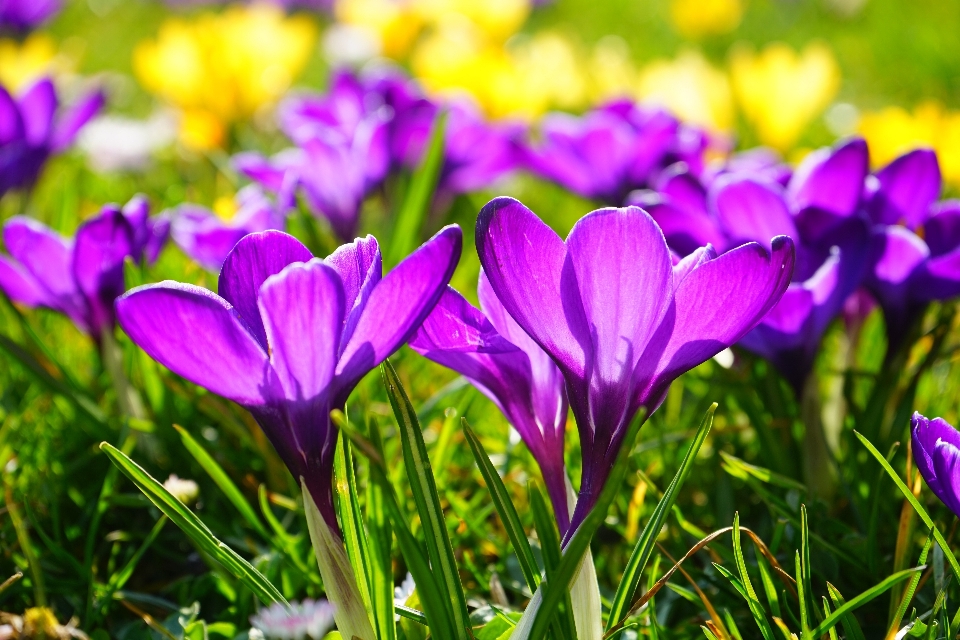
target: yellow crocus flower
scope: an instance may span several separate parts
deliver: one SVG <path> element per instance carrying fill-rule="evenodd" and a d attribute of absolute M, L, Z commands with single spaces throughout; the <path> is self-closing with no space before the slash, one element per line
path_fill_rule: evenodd
<path fill-rule="evenodd" d="M 878 167 L 886 164 L 906 151 L 919 147 L 931 147 L 936 150 L 944 179 L 955 186 L 960 186 L 960 111 L 947 111 L 943 105 L 935 101 L 927 101 L 916 106 L 912 113 L 898 106 L 887 107 L 878 111 L 863 114 L 857 127 L 868 143 L 873 164 Z"/>
<path fill-rule="evenodd" d="M 674 60 L 660 60 L 652 62 L 641 71 L 636 91 L 636 98 L 658 104 L 670 110 L 682 119 L 714 130 L 725 131 L 732 128 L 734 111 L 729 83 L 725 74 L 710 64 L 700 52 L 690 50 L 682 53 Z"/>
<path fill-rule="evenodd" d="M 741 21 L 743 13 L 742 0 L 672 0 L 670 6 L 670 15 L 671 21 L 678 32 L 685 37 L 692 38 L 698 38 L 709 35 L 729 33 L 738 27 Z"/>
<path fill-rule="evenodd" d="M 37 32 L 32 34 L 24 40 L 22 44 L 12 39 L 0 39 L 0 84 L 15 94 L 22 88 L 43 76 L 65 70 L 66 64 L 64 59 L 58 55 L 57 45 L 49 35 Z"/>
<path fill-rule="evenodd" d="M 759 55 L 747 47 L 735 47 L 730 58 L 730 70 L 734 91 L 745 118 L 754 128 L 760 142 L 781 150 L 787 150 L 794 145 L 812 119 L 819 115 L 832 100 L 838 91 L 841 78 L 839 68 L 830 49 L 823 43 L 811 43 L 799 54 L 784 43 L 771 43 Z"/>
<path fill-rule="evenodd" d="M 255 5 L 248 7 L 232 7 L 219 14 L 203 14 L 194 20 L 170 19 L 161 26 L 156 40 L 141 42 L 134 52 L 134 71 L 144 87 L 183 111 L 181 140 L 193 148 L 210 148 L 223 144 L 225 130 L 233 123 L 249 118 L 262 108 L 273 104 L 280 98 L 303 68 L 311 55 L 316 37 L 316 27 L 307 16 L 287 17 L 279 8 L 268 5 Z"/>
<path fill-rule="evenodd" d="M 365 30 L 376 37 L 385 56 L 395 59 L 401 59 L 406 57 L 425 23 L 411 1 L 403 0 L 338 0 L 335 6 L 335 15 L 338 22 Z"/>

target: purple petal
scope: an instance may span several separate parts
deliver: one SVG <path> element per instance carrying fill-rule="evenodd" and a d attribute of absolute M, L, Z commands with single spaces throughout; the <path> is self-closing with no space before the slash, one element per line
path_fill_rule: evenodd
<path fill-rule="evenodd" d="M 103 330 L 112 329 L 114 318 L 114 300 L 124 292 L 123 260 L 133 252 L 133 233 L 126 219 L 118 208 L 109 205 L 98 215 L 84 222 L 78 229 L 75 242 L 72 268 L 78 288 L 86 298 L 89 309 L 89 327 L 96 337 Z"/>
<path fill-rule="evenodd" d="M 872 280 L 882 286 L 902 286 L 920 265 L 929 257 L 930 253 L 926 243 L 915 234 L 902 226 L 876 227 L 873 232 L 876 249 L 872 260 L 873 267 Z"/>
<path fill-rule="evenodd" d="M 6 257 L 0 256 L 0 288 L 12 301 L 32 307 L 39 306 L 53 306 L 56 302 L 51 299 L 49 293 L 40 285 L 26 269 Z"/>
<path fill-rule="evenodd" d="M 58 118 L 53 132 L 52 147 L 53 151 L 60 151 L 71 145 L 80 129 L 102 109 L 106 100 L 105 94 L 99 90 L 86 95 Z"/>
<path fill-rule="evenodd" d="M 809 154 L 797 168 L 787 188 L 787 196 L 791 210 L 798 213 L 807 208 L 819 209 L 842 217 L 852 214 L 858 207 L 869 164 L 869 158 L 867 146 L 864 140 L 858 138 L 849 141 L 834 149 L 825 148 Z"/>
<path fill-rule="evenodd" d="M 705 209 L 698 212 L 674 207 L 672 203 L 652 204 L 645 208 L 660 227 L 669 246 L 683 256 L 691 254 L 699 248 L 709 244 L 722 249 L 727 247 L 728 241 L 721 231 L 714 217 L 708 214 Z"/>
<path fill-rule="evenodd" d="M 420 325 L 442 295 L 459 260 L 462 247 L 462 234 L 458 226 L 452 225 L 444 228 L 396 266 L 373 288 L 349 341 L 343 346 L 337 370 L 338 386 L 340 395 L 348 394 L 365 374 L 399 348 Z"/>
<path fill-rule="evenodd" d="M 940 492 L 938 496 L 954 514 L 960 517 L 960 448 L 947 441 L 939 440 L 934 446 L 932 455 L 934 471 L 940 486 Z"/>
<path fill-rule="evenodd" d="M 911 419 L 911 430 L 912 448 L 914 460 L 922 476 L 929 487 L 939 498 L 942 494 L 943 486 L 938 478 L 934 467 L 933 458 L 934 451 L 938 442 L 942 441 L 960 448 L 960 433 L 953 427 L 941 418 L 928 419 L 915 411 Z"/>
<path fill-rule="evenodd" d="M 218 290 L 221 296 L 234 307 L 264 349 L 268 344 L 257 302 L 260 288 L 266 279 L 280 272 L 291 263 L 310 261 L 313 257 L 309 250 L 294 237 L 279 231 L 265 231 L 247 235 L 240 240 L 225 259 L 219 278 Z"/>
<path fill-rule="evenodd" d="M 19 98 L 19 108 L 23 121 L 25 139 L 32 145 L 45 145 L 49 140 L 52 132 L 54 115 L 58 106 L 56 91 L 50 79 L 45 78 L 38 81 L 26 90 Z"/>
<path fill-rule="evenodd" d="M 241 173 L 275 193 L 281 192 L 288 169 L 284 166 L 276 165 L 260 154 L 253 152 L 246 152 L 235 155 L 232 160 L 233 166 Z"/>
<path fill-rule="evenodd" d="M 163 283 L 135 288 L 118 299 L 116 303 L 117 318 L 121 326 L 134 342 L 153 358 L 177 374 L 215 393 L 247 406 L 262 405 L 275 395 L 270 391 L 275 383 L 266 352 L 237 313 L 226 300 L 203 288 L 168 281 Z"/>
<path fill-rule="evenodd" d="M 750 241 L 757 241 L 768 247 L 771 240 L 777 236 L 787 236 L 795 240 L 798 239 L 797 230 L 779 187 L 758 182 L 748 178 L 720 179 L 711 194 L 711 206 L 733 245 Z"/>
<path fill-rule="evenodd" d="M 930 208 L 939 196 L 941 189 L 941 174 L 935 151 L 927 149 L 918 149 L 898 157 L 876 174 L 878 186 L 870 205 L 871 215 L 875 222 L 885 224 L 905 224 L 910 230 L 922 225 L 930 214 Z"/>
<path fill-rule="evenodd" d="M 318 258 L 307 262 L 290 264 L 278 274 L 268 277 L 260 288 L 258 306 L 269 346 L 270 361 L 288 400 L 303 401 L 327 395 L 336 365 L 344 314 L 344 292 L 337 272 Z"/>
<path fill-rule="evenodd" d="M 932 216 L 923 224 L 923 236 L 933 256 L 943 255 L 956 249 L 960 244 L 960 200 L 948 200 L 932 207 Z"/>
<path fill-rule="evenodd" d="M 479 213 L 476 230 L 476 245 L 482 267 L 498 299 L 510 315 L 558 364 L 562 370 L 582 379 L 585 373 L 586 359 L 583 345 L 578 338 L 589 333 L 577 291 L 561 289 L 561 275 L 566 257 L 566 247 L 558 235 L 520 202 L 511 198 L 501 197 L 490 201 Z"/>
<path fill-rule="evenodd" d="M 707 195 L 702 183 L 681 163 L 676 163 L 661 173 L 655 186 L 656 191 L 666 197 L 671 205 L 684 211 L 700 213 L 707 211 Z"/>
<path fill-rule="evenodd" d="M 377 240 L 371 234 L 366 237 L 341 246 L 323 261 L 338 273 L 342 283 L 346 308 L 346 314 L 339 347 L 345 346 L 351 338 L 373 289 L 382 279 L 382 259 Z"/>
<path fill-rule="evenodd" d="M 22 138 L 24 134 L 24 126 L 17 103 L 7 90 L 0 84 L 0 146 L 9 144 Z"/>

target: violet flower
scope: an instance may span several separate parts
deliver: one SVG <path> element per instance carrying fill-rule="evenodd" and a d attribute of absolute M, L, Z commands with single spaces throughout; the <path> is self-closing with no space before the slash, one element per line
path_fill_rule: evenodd
<path fill-rule="evenodd" d="M 302 479 L 330 529 L 339 532 L 333 500 L 332 472 L 337 430 L 330 418 L 330 411 L 344 408 L 347 398 L 362 377 L 403 344 L 426 317 L 441 296 L 458 261 L 462 242 L 459 226 L 446 227 L 381 279 L 381 251 L 372 235 L 342 246 L 325 260 L 316 258 L 294 237 L 275 230 L 246 235 L 229 253 L 219 276 L 218 295 L 197 286 L 169 281 L 135 288 L 116 301 L 120 326 L 145 352 L 177 374 L 245 407 L 256 419 L 295 478 Z"/>
<path fill-rule="evenodd" d="M 136 197 L 121 209 L 115 205 L 106 205 L 99 214 L 83 222 L 72 239 L 64 238 L 38 221 L 22 216 L 13 217 L 4 224 L 3 239 L 10 257 L 0 256 L 0 288 L 12 301 L 32 307 L 46 307 L 67 315 L 77 326 L 99 344 L 105 332 L 112 332 L 115 320 L 114 301 L 124 290 L 123 264 L 126 257 L 153 262 L 168 235 L 165 220 L 147 218 L 148 208 L 145 198 Z"/>
<path fill-rule="evenodd" d="M 15 99 L 0 85 L 0 196 L 13 189 L 30 189 L 36 181 L 42 168 L 50 156 L 61 152 L 71 145 L 81 127 L 97 113 L 104 103 L 104 93 L 97 91 L 86 95 L 66 111 L 59 109 L 57 93 L 51 80 L 43 78 L 28 88 Z"/>
<path fill-rule="evenodd" d="M 675 265 L 661 230 L 646 212 L 636 207 L 602 209 L 589 213 L 576 224 L 565 241 L 517 200 L 497 197 L 483 208 L 477 222 L 476 241 L 480 260 L 494 291 L 507 312 L 552 358 L 564 376 L 568 397 L 579 428 L 583 459 L 580 495 L 567 533 L 574 531 L 596 502 L 621 445 L 629 422 L 642 406 L 653 412 L 664 398 L 673 380 L 741 339 L 776 304 L 788 286 L 794 260 L 793 242 L 784 236 L 773 239 L 771 251 L 753 242 L 718 256 L 711 247 L 702 248 Z"/>
<path fill-rule="evenodd" d="M 941 175 L 936 155 L 933 151 L 920 149 L 901 156 L 869 178 L 867 188 L 867 209 L 874 224 L 866 285 L 883 309 L 891 353 L 899 346 L 913 321 L 921 315 L 929 302 L 951 298 L 960 294 L 960 201 L 953 200 L 936 203 L 941 191 Z"/>
<path fill-rule="evenodd" d="M 496 405 L 518 432 L 539 466 L 556 514 L 561 533 L 565 533 L 569 525 L 564 458 L 564 434 L 568 407 L 562 375 L 551 359 L 508 314 L 494 293 L 485 275 L 482 271 L 477 288 L 482 310 L 476 309 L 452 288 L 448 288 L 432 312 L 410 340 L 411 348 L 428 358 L 461 374 Z"/>
<path fill-rule="evenodd" d="M 273 229 L 284 229 L 286 211 L 282 204 L 272 202 L 257 185 L 249 185 L 236 194 L 235 199 L 237 210 L 231 219 L 225 220 L 201 205 L 185 204 L 165 212 L 171 220 L 171 236 L 174 242 L 192 259 L 208 270 L 219 271 L 226 257 L 241 238 L 251 233 Z"/>
<path fill-rule="evenodd" d="M 704 141 L 694 130 L 683 126 L 673 116 L 659 109 L 644 109 L 630 102 L 615 102 L 589 112 L 581 117 L 564 114 L 549 114 L 542 119 L 540 127 L 540 141 L 522 146 L 523 164 L 535 174 L 559 184 L 582 197 L 597 200 L 613 205 L 620 205 L 631 191 L 649 186 L 660 170 L 678 160 L 684 160 L 696 170 L 700 168 Z"/>
<path fill-rule="evenodd" d="M 924 480 L 933 493 L 956 515 L 960 518 L 960 432 L 941 418 L 929 419 L 915 411 L 911 419 L 911 435 L 914 460 Z"/>
<path fill-rule="evenodd" d="M 61 10 L 61 0 L 0 0 L 0 31 L 26 32 L 37 27 Z"/>

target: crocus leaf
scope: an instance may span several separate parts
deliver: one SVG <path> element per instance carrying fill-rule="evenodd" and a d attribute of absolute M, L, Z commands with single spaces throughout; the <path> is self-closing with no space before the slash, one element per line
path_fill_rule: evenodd
<path fill-rule="evenodd" d="M 389 399 L 398 423 L 405 467 L 418 513 L 424 528 L 424 536 L 431 568 L 436 572 L 439 578 L 438 582 L 446 595 L 451 619 L 454 626 L 455 637 L 464 640 L 469 640 L 470 626 L 465 597 L 456 564 L 432 470 L 418 419 L 410 401 L 392 365 L 387 359 L 380 367 Z"/>
<path fill-rule="evenodd" d="M 334 464 L 335 486 L 338 499 L 339 514 L 346 550 L 357 579 L 357 584 L 366 609 L 372 618 L 374 614 L 369 589 L 369 554 L 356 485 L 352 451 L 348 439 L 338 438 Z"/>
<path fill-rule="evenodd" d="M 858 432 L 854 431 L 855 435 L 881 465 L 894 482 L 905 498 L 917 512 L 926 527 L 933 530 L 933 536 L 943 551 L 945 557 L 950 564 L 956 578 L 960 582 L 960 565 L 947 542 L 936 528 L 932 520 L 926 511 L 887 460 L 873 445 L 868 439 Z"/>
<path fill-rule="evenodd" d="M 394 601 L 394 585 L 392 559 L 391 555 L 393 532 L 385 504 L 387 499 L 383 486 L 377 482 L 368 482 L 366 523 L 370 538 L 368 547 L 370 561 L 368 574 L 370 593 L 379 640 L 396 640 L 395 612 L 401 615 L 406 615 Z M 374 420 L 370 419 L 369 435 L 378 451 L 382 449 L 379 439 L 379 431 Z M 419 618 L 414 618 L 423 625 L 427 624 L 425 616 L 418 611 Z"/>
<path fill-rule="evenodd" d="M 523 576 L 532 593 L 536 590 L 540 582 L 540 576 L 536 561 L 511 498 L 498 473 L 476 435 L 469 426 L 465 418 L 461 418 L 464 433 L 495 506 L 516 553 Z"/>
<path fill-rule="evenodd" d="M 536 483 L 532 481 L 527 484 L 531 511 L 533 515 L 534 523 L 541 549 L 545 571 L 547 579 L 552 579 L 559 567 L 562 556 L 559 533 L 555 519 L 550 512 L 547 502 Z M 566 640 L 575 637 L 575 622 L 573 616 L 572 603 L 568 593 L 564 598 L 561 614 L 555 628 L 559 640 Z"/>
<path fill-rule="evenodd" d="M 423 159 L 413 175 L 401 208 L 397 215 L 390 250 L 391 264 L 397 264 L 419 244 L 419 234 L 428 211 L 441 170 L 444 156 L 444 137 L 446 118 L 445 113 L 441 112 L 434 122 Z"/>
<path fill-rule="evenodd" d="M 538 606 L 532 610 L 533 619 L 528 628 L 523 628 L 524 619 L 519 625 L 513 640 L 543 639 L 559 604 L 563 599 L 578 575 L 584 558 L 593 537 L 606 517 L 609 507 L 620 490 L 627 472 L 631 452 L 641 425 L 645 422 L 647 413 L 645 408 L 641 408 L 636 417 L 631 421 L 623 440 L 612 469 L 595 505 L 567 542 L 560 565 L 557 570 L 555 579 L 543 581 L 535 594 L 534 601 L 540 595 Z M 528 609 L 534 606 L 535 602 L 531 601 Z M 528 617 L 525 611 L 524 618 Z"/>
<path fill-rule="evenodd" d="M 733 549 L 736 563 L 742 585 L 744 598 L 746 599 L 748 606 L 758 625 L 765 640 L 774 640 L 773 631 L 753 587 L 746 565 L 741 545 L 739 519 L 739 513 L 734 516 L 733 531 Z"/>
<path fill-rule="evenodd" d="M 696 434 L 678 470 L 643 530 L 628 562 L 612 603 L 606 627 L 607 632 L 621 621 L 628 612 L 646 565 L 653 552 L 658 537 L 697 455 L 711 428 L 717 404 L 713 403 L 708 409 L 703 418 Z"/>
<path fill-rule="evenodd" d="M 268 541 L 271 537 L 264 525 L 242 493 L 222 468 L 213 458 L 185 429 L 178 425 L 173 426 L 178 432 L 185 447 L 215 482 L 218 487 L 257 533 Z"/>
<path fill-rule="evenodd" d="M 199 548 L 220 563 L 235 577 L 252 591 L 266 605 L 276 602 L 287 604 L 281 593 L 255 568 L 224 543 L 217 539 L 201 520 L 175 497 L 160 483 L 121 451 L 104 441 L 100 447 L 116 466 L 168 517 L 196 543 Z"/>
<path fill-rule="evenodd" d="M 841 621 L 845 615 L 882 594 L 896 584 L 923 570 L 925 566 L 920 566 L 895 573 L 861 594 L 846 602 L 829 615 L 815 628 L 810 633 L 811 637 L 818 638 Z"/>
<path fill-rule="evenodd" d="M 843 627 L 845 636 L 851 640 L 866 640 L 861 628 L 855 617 L 847 611 L 840 618 L 840 622 Z M 829 596 L 835 607 L 842 607 L 845 603 L 843 596 L 831 583 L 827 582 L 827 588 Z"/>

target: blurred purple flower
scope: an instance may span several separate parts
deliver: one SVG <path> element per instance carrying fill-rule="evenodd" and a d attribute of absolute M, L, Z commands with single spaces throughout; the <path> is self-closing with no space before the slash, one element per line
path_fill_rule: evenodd
<path fill-rule="evenodd" d="M 960 432 L 941 418 L 929 419 L 915 411 L 911 420 L 911 432 L 913 456 L 919 471 L 930 489 L 956 516 L 960 517 Z"/>
<path fill-rule="evenodd" d="M 496 198 L 483 208 L 477 221 L 476 242 L 481 263 L 500 302 L 521 328 L 550 355 L 564 376 L 570 404 L 578 424 L 583 460 L 580 494 L 568 534 L 575 529 L 595 504 L 622 442 L 628 423 L 642 406 L 653 412 L 664 399 L 671 381 L 741 339 L 774 306 L 788 286 L 795 253 L 790 238 L 775 238 L 770 251 L 753 242 L 718 256 L 710 247 L 700 249 L 675 265 L 661 231 L 647 212 L 635 207 L 596 210 L 578 221 L 565 241 L 516 199 Z"/>
<path fill-rule="evenodd" d="M 114 300 L 124 292 L 123 262 L 126 257 L 149 262 L 155 260 L 167 237 L 169 226 L 164 218 L 149 218 L 147 201 L 138 195 L 122 208 L 115 205 L 106 205 L 99 214 L 83 222 L 72 239 L 64 238 L 36 220 L 21 216 L 13 217 L 4 224 L 3 239 L 10 257 L 0 256 L 0 287 L 13 301 L 32 307 L 43 306 L 63 313 L 99 344 L 103 332 L 112 330 L 115 321 Z"/>
<path fill-rule="evenodd" d="M 170 281 L 135 288 L 116 301 L 117 314 L 122 328 L 144 351 L 177 374 L 245 407 L 256 419 L 295 478 L 302 478 L 329 527 L 339 532 L 332 496 L 332 466 L 338 431 L 329 418 L 332 409 L 343 409 L 350 393 L 363 376 L 401 346 L 419 326 L 441 296 L 459 259 L 462 241 L 459 226 L 446 227 L 381 279 L 381 256 L 376 239 L 370 236 L 342 246 L 326 259 L 316 259 L 297 239 L 280 231 L 265 231 L 245 236 L 228 255 L 219 276 L 218 295 L 199 287 Z"/>
<path fill-rule="evenodd" d="M 257 185 L 249 185 L 235 195 L 237 210 L 231 220 L 225 220 L 201 205 L 184 204 L 166 212 L 171 221 L 171 236 L 174 242 L 192 259 L 208 270 L 219 271 L 226 257 L 241 238 L 251 233 L 273 229 L 282 230 L 285 224 L 286 208 L 271 201 Z"/>
<path fill-rule="evenodd" d="M 61 10 L 61 0 L 0 0 L 0 31 L 24 32 L 35 28 Z"/>
<path fill-rule="evenodd" d="M 697 175 L 703 168 L 703 153 L 709 143 L 704 133 L 681 123 L 674 117 L 661 109 L 642 107 L 630 101 L 617 101 L 595 109 L 580 117 L 559 113 L 546 115 L 541 121 L 539 142 L 521 145 L 522 160 L 525 167 L 537 175 L 555 182 L 583 197 L 619 206 L 631 191 L 650 186 L 660 170 L 679 160 Z"/>
<path fill-rule="evenodd" d="M 866 208 L 874 225 L 866 284 L 883 309 L 891 351 L 901 343 L 911 323 L 920 316 L 928 303 L 960 295 L 960 201 L 952 200 L 935 203 L 941 192 L 941 175 L 936 155 L 932 150 L 919 149 L 900 156 L 867 180 Z"/>
<path fill-rule="evenodd" d="M 496 404 L 520 435 L 540 467 L 562 534 L 569 526 L 564 458 L 564 434 L 568 407 L 563 378 L 560 371 L 550 358 L 511 317 L 498 300 L 485 275 L 482 271 L 477 289 L 482 311 L 472 306 L 455 290 L 448 288 L 433 311 L 410 341 L 411 348 L 428 358 L 461 374 Z"/>
<path fill-rule="evenodd" d="M 709 243 L 723 253 L 752 240 L 769 246 L 773 237 L 783 235 L 793 238 L 796 245 L 796 264 L 791 283 L 782 298 L 758 326 L 741 340 L 739 344 L 771 361 L 798 394 L 811 370 L 823 333 L 864 279 L 870 227 L 863 214 L 860 195 L 868 167 L 867 146 L 862 140 L 852 140 L 833 148 L 813 152 L 793 173 L 785 187 L 771 177 L 782 175 L 775 162 L 758 155 L 714 176 L 708 189 L 687 171 L 666 171 L 657 185 L 658 192 L 635 195 L 634 203 L 646 207 L 663 230 L 669 245 L 681 255 L 687 255 Z"/>
<path fill-rule="evenodd" d="M 61 152 L 71 145 L 81 127 L 100 110 L 104 102 L 104 94 L 99 91 L 88 94 L 68 109 L 60 110 L 56 90 L 51 80 L 42 79 L 31 86 L 15 99 L 0 85 L 0 196 L 12 189 L 29 189 L 36 181 L 42 168 L 51 155 Z"/>

